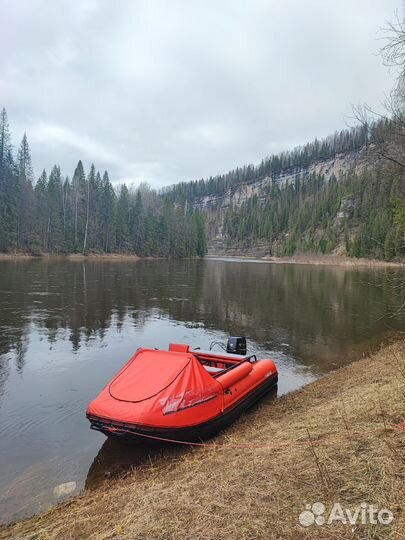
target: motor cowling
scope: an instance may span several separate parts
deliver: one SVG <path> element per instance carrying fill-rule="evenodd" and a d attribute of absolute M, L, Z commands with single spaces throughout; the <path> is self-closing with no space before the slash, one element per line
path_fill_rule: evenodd
<path fill-rule="evenodd" d="M 232 337 L 232 336 L 228 338 L 226 352 L 232 354 L 246 355 L 247 351 L 247 348 L 246 337 L 242 336 L 236 336 Z"/>

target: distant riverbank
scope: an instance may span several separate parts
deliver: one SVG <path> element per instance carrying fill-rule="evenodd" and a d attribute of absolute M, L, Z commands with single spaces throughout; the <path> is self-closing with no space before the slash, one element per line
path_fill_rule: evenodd
<path fill-rule="evenodd" d="M 0 260 L 15 260 L 19 259 L 24 260 L 24 259 L 31 260 L 36 259 L 40 260 L 53 259 L 86 260 L 88 259 L 97 260 L 113 260 L 122 261 L 129 260 L 134 261 L 142 258 L 134 254 L 104 253 L 98 253 L 82 254 L 78 253 L 64 254 L 42 254 L 36 255 L 24 253 L 0 253 Z M 146 259 L 155 258 L 163 258 L 161 257 L 141 257 Z"/>
<path fill-rule="evenodd" d="M 336 255 L 299 255 L 287 257 L 273 257 L 269 256 L 261 257 L 251 257 L 240 255 L 222 255 L 215 256 L 206 256 L 207 259 L 224 260 L 239 260 L 257 262 L 280 264 L 302 264 L 324 266 L 364 267 L 405 267 L 405 261 L 387 261 L 372 259 L 354 258 Z"/>
<path fill-rule="evenodd" d="M 104 484 L 40 515 L 0 529 L 0 538 L 27 540 L 35 537 L 53 540 L 63 538 L 80 539 L 133 538 L 178 539 L 200 538 L 205 540 L 254 538 L 258 539 L 281 538 L 287 540 L 319 538 L 323 540 L 400 537 L 405 527 L 404 495 L 405 475 L 403 460 L 405 453 L 404 426 L 404 381 L 403 342 L 399 341 L 384 347 L 377 353 L 345 367 L 275 401 L 265 400 L 233 426 L 203 447 L 178 449 L 176 458 L 168 461 L 159 457 L 152 459 L 149 464 L 136 467 L 120 479 L 106 480 Z M 336 501 L 344 508 L 354 510 L 363 503 L 390 510 L 394 517 L 391 525 L 376 524 L 341 524 L 301 526 L 299 518 L 306 505 L 322 501 L 328 514 Z"/>
<path fill-rule="evenodd" d="M 280 264 L 301 264 L 321 266 L 367 267 L 394 267 L 396 268 L 405 267 L 405 261 L 387 261 L 372 259 L 356 258 L 334 255 L 299 255 L 288 257 L 273 257 L 269 256 L 261 257 L 253 257 L 241 255 L 209 255 L 203 258 L 209 260 L 244 261 Z M 123 261 L 133 261 L 143 259 L 163 259 L 171 257 L 154 256 L 142 257 L 135 254 L 115 253 L 95 253 L 83 254 L 79 253 L 63 254 L 51 254 L 47 253 L 35 255 L 26 253 L 0 253 L 0 260 L 8 260 L 41 259 L 41 260 L 62 258 L 72 260 L 100 260 Z M 187 259 L 197 257 L 184 257 Z"/>

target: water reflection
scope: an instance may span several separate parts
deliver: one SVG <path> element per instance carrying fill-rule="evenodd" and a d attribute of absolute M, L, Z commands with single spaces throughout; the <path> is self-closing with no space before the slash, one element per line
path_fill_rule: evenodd
<path fill-rule="evenodd" d="M 380 344 L 383 335 L 403 327 L 404 316 L 391 317 L 404 298 L 404 282 L 400 281 L 401 289 L 392 287 L 399 272 L 390 270 L 350 269 L 339 267 L 310 267 L 302 265 L 282 265 L 224 263 L 206 272 L 203 295 L 205 307 L 210 307 L 204 312 L 209 321 L 218 324 L 222 321 L 221 327 L 231 332 L 243 332 L 256 340 L 267 350 L 284 350 L 284 344 L 288 344 L 288 349 L 297 361 L 313 367 L 321 372 L 329 371 L 331 362 L 342 364 L 351 360 L 351 354 L 354 350 L 359 354 Z"/>
<path fill-rule="evenodd" d="M 107 438 L 104 442 L 90 467 L 86 478 L 85 489 L 95 489 L 99 487 L 106 481 L 115 478 L 125 476 L 125 473 L 132 471 L 146 464 L 152 464 L 159 460 L 171 461 L 190 449 L 187 447 L 181 446 L 150 444 L 126 444 L 116 439 Z"/>
<path fill-rule="evenodd" d="M 312 364 L 315 356 L 319 361 L 328 362 L 331 355 L 344 354 L 347 349 L 376 337 L 376 343 L 388 329 L 398 329 L 402 323 L 401 316 L 389 317 L 403 299 L 404 288 L 392 288 L 393 277 L 399 273 L 392 270 L 365 270 L 334 267 L 315 267 L 292 265 L 275 265 L 213 261 L 139 261 L 135 262 L 81 261 L 50 260 L 1 261 L 0 320 L 0 356 L 14 350 L 16 371 L 23 371 L 28 347 L 28 338 L 33 324 L 51 345 L 67 335 L 74 352 L 98 338 L 103 339 L 113 320 L 118 331 L 128 315 L 136 327 L 142 327 L 155 310 L 185 324 L 247 334 L 267 348 L 282 347 L 282 343 L 288 343 L 300 361 Z M 0 383 L 6 376 L 7 368 L 3 362 Z"/>

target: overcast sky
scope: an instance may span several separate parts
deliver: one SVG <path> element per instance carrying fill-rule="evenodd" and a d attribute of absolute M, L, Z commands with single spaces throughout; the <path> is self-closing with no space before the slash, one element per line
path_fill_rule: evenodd
<path fill-rule="evenodd" d="M 393 76 L 383 65 L 377 53 L 382 44 L 378 30 L 402 7 L 402 0 L 204 0 L 46 0 L 0 0 L 0 106 L 7 108 L 15 147 L 26 130 L 31 147 L 36 176 L 56 163 L 60 164 L 64 174 L 71 176 L 78 159 L 82 159 L 87 171 L 92 161 L 102 171 L 107 168 L 113 181 L 148 182 L 155 187 L 217 174 L 243 164 L 256 163 L 267 155 L 328 134 L 343 128 L 351 115 L 352 105 L 366 102 L 378 108 L 391 88 Z"/>

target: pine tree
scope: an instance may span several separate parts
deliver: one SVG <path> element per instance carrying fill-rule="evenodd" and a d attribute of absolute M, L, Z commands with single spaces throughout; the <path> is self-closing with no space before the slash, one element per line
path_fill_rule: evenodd
<path fill-rule="evenodd" d="M 63 251 L 64 247 L 63 228 L 63 192 L 62 179 L 60 167 L 55 165 L 52 170 L 49 179 L 47 187 L 48 211 L 48 216 L 47 249 L 52 252 L 58 252 Z"/>
<path fill-rule="evenodd" d="M 47 192 L 48 182 L 47 174 L 45 168 L 37 181 L 34 189 L 36 204 L 35 220 L 36 224 L 36 233 L 40 242 L 40 249 L 44 251 L 48 250 L 48 196 Z"/>
<path fill-rule="evenodd" d="M 0 117 L 0 171 L 11 153 L 11 138 L 8 119 L 7 113 L 5 108 L 3 108 Z"/>
<path fill-rule="evenodd" d="M 117 205 L 116 232 L 116 247 L 120 252 L 124 252 L 128 251 L 129 247 L 130 234 L 129 233 L 129 224 L 130 202 L 129 194 L 128 189 L 125 184 L 120 187 Z"/>
<path fill-rule="evenodd" d="M 132 227 L 133 243 L 134 253 L 142 253 L 142 240 L 144 229 L 144 224 L 143 207 L 142 196 L 139 188 L 136 193 L 135 206 L 134 204 L 133 212 Z"/>
<path fill-rule="evenodd" d="M 80 239 L 84 234 L 85 204 L 86 180 L 83 165 L 81 160 L 79 160 L 72 179 L 72 189 L 71 189 L 73 201 L 72 200 L 73 214 L 73 241 L 74 251 L 79 251 L 81 243 Z"/>
<path fill-rule="evenodd" d="M 69 209 L 70 189 L 70 182 L 68 176 L 63 183 L 62 188 L 62 213 L 63 235 L 63 242 L 64 250 L 68 249 L 67 248 L 67 222 Z"/>
<path fill-rule="evenodd" d="M 3 107 L 0 117 L 0 251 L 8 251 L 17 249 L 17 224 L 18 202 L 18 177 L 12 154 L 11 138 L 6 110 Z"/>
<path fill-rule="evenodd" d="M 37 251 L 40 247 L 40 240 L 35 236 L 34 219 L 33 213 L 35 206 L 34 202 L 33 179 L 33 171 L 30 151 L 27 137 L 25 132 L 19 148 L 17 159 L 19 196 L 19 201 L 17 227 L 17 236 L 18 248 L 24 250 Z"/>
<path fill-rule="evenodd" d="M 101 214 L 102 234 L 102 249 L 107 252 L 111 251 L 115 245 L 115 217 L 116 197 L 115 192 L 109 178 L 107 170 L 106 172 L 105 170 L 102 181 L 101 205 L 100 216 Z"/>
<path fill-rule="evenodd" d="M 94 164 L 92 164 L 90 170 L 87 180 L 86 184 L 86 210 L 85 227 L 83 245 L 83 252 L 85 252 L 87 247 L 88 232 L 90 215 L 90 199 L 93 195 L 95 190 L 95 186 L 96 174 Z"/>

